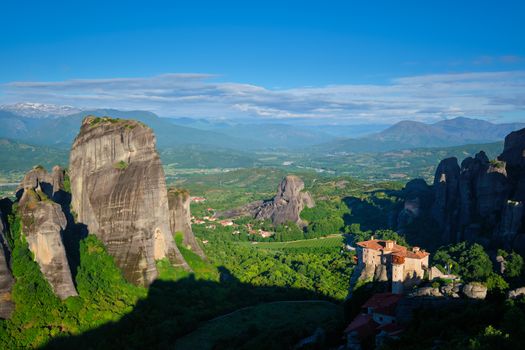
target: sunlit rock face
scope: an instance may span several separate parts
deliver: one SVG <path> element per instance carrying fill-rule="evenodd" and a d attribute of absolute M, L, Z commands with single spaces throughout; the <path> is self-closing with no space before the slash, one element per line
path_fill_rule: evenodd
<path fill-rule="evenodd" d="M 310 194 L 306 192 L 302 192 L 304 188 L 304 183 L 298 176 L 288 175 L 283 179 L 279 185 L 277 193 L 273 200 L 263 203 L 260 207 L 256 209 L 255 218 L 260 219 L 271 219 L 274 225 L 282 224 L 289 222 L 293 222 L 299 225 L 303 225 L 300 215 L 301 212 L 305 207 L 312 208 L 315 204 Z"/>
<path fill-rule="evenodd" d="M 27 174 L 22 183 L 22 194 L 18 204 L 22 222 L 22 233 L 26 239 L 30 250 L 39 266 L 42 273 L 51 286 L 55 294 L 62 299 L 77 295 L 63 242 L 67 221 L 60 205 L 51 199 L 52 192 L 52 177 L 43 168 L 35 168 Z"/>
<path fill-rule="evenodd" d="M 309 193 L 304 191 L 304 182 L 298 176 L 292 175 L 287 175 L 279 184 L 277 193 L 271 200 L 261 201 L 256 201 L 239 208 L 223 212 L 217 213 L 216 216 L 228 217 L 251 216 L 257 219 L 270 219 L 274 225 L 283 224 L 289 222 L 293 222 L 300 226 L 306 225 L 300 218 L 301 211 L 306 207 L 311 208 L 315 206 L 315 202 Z"/>
<path fill-rule="evenodd" d="M 183 235 L 183 244 L 204 259 L 205 255 L 201 247 L 198 243 L 192 231 L 191 222 L 190 199 L 189 192 L 179 189 L 172 189 L 168 192 L 168 196 L 170 215 L 170 220 L 171 230 L 174 234 L 180 231 Z"/>
<path fill-rule="evenodd" d="M 149 285 L 157 276 L 155 260 L 168 258 L 173 264 L 188 268 L 174 242 L 170 229 L 168 200 L 164 174 L 155 145 L 156 139 L 151 129 L 140 122 L 105 118 L 86 117 L 83 121 L 80 132 L 75 139 L 70 156 L 70 172 L 72 196 L 72 207 L 77 216 L 77 221 L 86 225 L 90 234 L 95 234 L 103 241 L 127 280 L 138 285 Z"/>

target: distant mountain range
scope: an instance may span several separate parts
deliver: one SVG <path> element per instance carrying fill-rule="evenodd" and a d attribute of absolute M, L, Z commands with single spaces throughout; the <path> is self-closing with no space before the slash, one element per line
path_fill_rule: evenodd
<path fill-rule="evenodd" d="M 360 138 L 348 138 L 336 140 L 322 145 L 314 146 L 315 150 L 335 153 L 340 152 L 356 153 L 369 152 L 379 152 L 404 149 L 411 149 L 421 147 L 444 147 L 495 142 L 504 138 L 508 133 L 525 127 L 525 123 L 513 123 L 497 124 L 482 120 L 462 117 L 445 120 L 430 124 L 413 121 L 401 121 L 382 131 Z"/>
<path fill-rule="evenodd" d="M 186 118 L 162 118 L 153 113 L 145 111 L 123 111 L 111 109 L 83 110 L 75 107 L 33 103 L 21 103 L 10 105 L 0 106 L 0 138 L 6 138 L 32 144 L 65 148 L 69 148 L 85 115 L 108 116 L 119 118 L 140 120 L 154 129 L 160 150 L 187 147 L 208 149 L 246 151 L 263 150 L 302 151 L 309 150 L 314 153 L 347 153 L 380 152 L 421 147 L 443 147 L 499 141 L 511 131 L 525 127 L 525 123 L 497 124 L 482 120 L 460 117 L 429 124 L 412 121 L 402 121 L 392 126 L 372 124 L 368 125 L 311 125 L 304 123 L 300 125 L 290 121 L 269 122 L 261 120 L 222 120 Z"/>

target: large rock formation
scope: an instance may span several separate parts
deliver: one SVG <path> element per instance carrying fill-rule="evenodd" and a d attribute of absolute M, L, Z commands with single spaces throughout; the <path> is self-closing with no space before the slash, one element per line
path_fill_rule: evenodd
<path fill-rule="evenodd" d="M 490 161 L 483 151 L 476 154 L 474 158 L 468 157 L 461 164 L 461 169 L 457 164 L 456 158 L 449 158 L 442 161 L 437 168 L 434 181 L 435 200 L 432 212 L 434 218 L 443 232 L 442 243 L 449 243 L 463 240 L 476 241 L 483 244 L 515 249 L 525 253 L 525 213 L 524 209 L 525 193 L 525 128 L 508 135 L 505 140 L 504 150 L 497 160 Z"/>
<path fill-rule="evenodd" d="M 506 163 L 506 170 L 510 184 L 511 190 L 510 195 L 511 199 L 521 202 L 525 202 L 525 128 L 514 132 L 513 132 L 506 136 L 504 145 L 504 149 L 502 153 L 498 158 L 498 159 Z"/>
<path fill-rule="evenodd" d="M 168 197 L 170 216 L 170 226 L 173 233 L 181 232 L 183 235 L 183 244 L 197 254 L 205 259 L 205 255 L 201 247 L 198 243 L 193 233 L 191 225 L 190 196 L 188 191 L 180 189 L 170 189 L 168 192 Z"/>
<path fill-rule="evenodd" d="M 140 122 L 107 118 L 86 117 L 83 121 L 80 132 L 74 142 L 70 156 L 70 172 L 72 196 L 72 207 L 78 216 L 78 221 L 88 226 L 89 234 L 95 234 L 102 240 L 129 282 L 141 285 L 149 285 L 157 276 L 155 260 L 168 258 L 173 264 L 188 268 L 175 244 L 170 230 L 168 200 L 164 174 L 158 154 L 155 147 L 156 140 L 152 130 Z"/>
<path fill-rule="evenodd" d="M 22 232 L 26 238 L 30 249 L 44 276 L 51 286 L 56 295 L 63 299 L 77 294 L 73 281 L 62 238 L 67 222 L 61 206 L 53 201 L 48 195 L 53 192 L 53 187 L 49 181 L 53 179 L 43 168 L 37 167 L 28 173 L 22 182 L 21 197 L 19 201 L 19 207 L 22 223 Z"/>
<path fill-rule="evenodd" d="M 12 312 L 14 309 L 14 304 L 11 299 L 11 293 L 14 281 L 10 268 L 10 248 L 7 241 L 7 222 L 4 207 L 5 205 L 0 205 L 0 318 L 6 319 L 10 317 Z M 10 201 L 8 200 L 2 200 L 3 204 L 6 202 L 10 206 Z"/>
<path fill-rule="evenodd" d="M 459 192 L 460 170 L 456 158 L 452 157 L 441 161 L 436 171 L 434 179 L 435 201 L 432 211 L 434 217 L 441 226 L 442 230 L 442 241 L 451 241 L 455 239 L 458 221 L 457 220 L 459 208 Z"/>
<path fill-rule="evenodd" d="M 257 219 L 270 219 L 274 225 L 283 224 L 289 222 L 293 222 L 300 226 L 305 224 L 300 217 L 300 212 L 306 207 L 311 208 L 315 206 L 314 201 L 308 192 L 303 192 L 304 187 L 304 183 L 298 176 L 292 175 L 288 175 L 280 182 L 276 196 L 272 199 L 267 201 L 259 201 L 251 203 L 241 208 L 217 214 L 220 216 L 231 217 L 249 215 Z"/>

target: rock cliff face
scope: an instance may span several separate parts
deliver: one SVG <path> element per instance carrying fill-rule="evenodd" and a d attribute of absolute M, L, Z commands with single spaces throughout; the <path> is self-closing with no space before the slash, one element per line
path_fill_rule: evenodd
<path fill-rule="evenodd" d="M 465 240 L 476 241 L 483 244 L 499 246 L 516 249 L 525 252 L 525 215 L 524 211 L 525 191 L 525 128 L 508 135 L 505 140 L 504 150 L 497 160 L 490 161 L 482 150 L 474 158 L 468 157 L 458 166 L 456 158 L 449 158 L 441 161 L 436 172 L 434 182 L 434 193 L 435 197 L 432 214 L 443 232 L 442 239 L 443 243 L 447 243 Z"/>
<path fill-rule="evenodd" d="M 11 295 L 12 287 L 14 283 L 14 279 L 11 273 L 9 259 L 10 261 L 10 249 L 6 239 L 7 229 L 7 223 L 6 218 L 1 205 L 0 208 L 0 318 L 6 319 L 10 317 L 12 312 L 14 309 L 14 304 L 11 300 Z"/>
<path fill-rule="evenodd" d="M 292 175 L 288 175 L 279 184 L 276 196 L 271 200 L 254 202 L 240 208 L 219 214 L 219 216 L 232 217 L 246 215 L 250 215 L 257 219 L 270 219 L 274 225 L 283 224 L 287 222 L 293 222 L 300 226 L 304 226 L 304 222 L 300 219 L 300 213 L 305 207 L 312 208 L 316 204 L 308 192 L 301 192 L 304 188 L 304 183 L 299 177 Z"/>
<path fill-rule="evenodd" d="M 510 184 L 511 189 L 510 196 L 514 201 L 525 202 L 525 128 L 514 132 L 513 132 L 506 136 L 504 145 L 504 149 L 502 153 L 498 158 L 498 159 L 506 163 L 506 170 Z"/>
<path fill-rule="evenodd" d="M 74 142 L 70 156 L 70 170 L 72 197 L 72 207 L 78 216 L 78 221 L 88 226 L 89 234 L 95 234 L 103 241 L 128 281 L 141 285 L 148 285 L 157 277 L 155 260 L 167 258 L 174 264 L 188 268 L 175 244 L 170 229 L 168 201 L 164 174 L 158 154 L 155 147 L 156 139 L 151 129 L 139 122 L 106 118 L 86 117 L 83 121 L 80 132 Z"/>
<path fill-rule="evenodd" d="M 427 211 L 432 206 L 434 195 L 430 186 L 422 179 L 415 179 L 408 182 L 405 187 L 401 192 L 399 196 L 403 198 L 403 206 L 395 218 L 396 228 L 399 232 L 403 232 L 404 228 L 411 223 L 422 214 L 422 212 Z"/>
<path fill-rule="evenodd" d="M 435 202 L 432 209 L 432 213 L 437 222 L 440 223 L 442 230 L 442 241 L 454 241 L 457 228 L 457 218 L 459 207 L 458 202 L 459 194 L 460 169 L 455 156 L 441 161 L 436 171 L 434 179 L 435 198 Z"/>
<path fill-rule="evenodd" d="M 197 254 L 205 259 L 205 255 L 201 247 L 198 243 L 192 231 L 191 223 L 190 200 L 190 196 L 188 191 L 177 189 L 172 189 L 168 191 L 168 197 L 170 216 L 170 228 L 173 233 L 180 232 L 183 234 L 183 244 Z"/>
<path fill-rule="evenodd" d="M 53 192 L 49 182 L 52 178 L 43 168 L 35 168 L 27 174 L 22 183 L 22 194 L 19 201 L 22 224 L 22 232 L 26 238 L 30 249 L 44 276 L 51 286 L 56 295 L 63 299 L 77 294 L 73 281 L 62 238 L 67 222 L 64 214 L 60 205 L 52 201 L 48 194 Z"/>

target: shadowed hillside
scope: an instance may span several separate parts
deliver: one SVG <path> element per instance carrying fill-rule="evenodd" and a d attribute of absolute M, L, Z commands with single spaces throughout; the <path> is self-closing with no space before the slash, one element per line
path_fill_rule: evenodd
<path fill-rule="evenodd" d="M 330 336 L 326 339 L 339 340 L 338 333 L 343 325 L 342 307 L 331 300 L 307 291 L 298 289 L 273 287 L 263 288 L 239 283 L 225 268 L 221 268 L 220 282 L 197 280 L 193 275 L 175 282 L 169 281 L 157 280 L 150 286 L 147 297 L 139 301 L 132 311 L 117 322 L 111 323 L 79 335 L 51 340 L 43 349 L 149 349 L 153 348 L 202 349 L 229 349 L 234 348 L 257 349 L 284 349 L 292 347 L 301 339 L 312 334 L 317 327 L 322 327 Z M 207 321 L 223 315 L 220 328 L 214 328 L 213 320 L 209 325 Z M 229 314 L 239 309 L 259 305 L 254 308 L 243 309 L 241 313 Z M 191 332 L 197 332 L 199 340 L 195 342 L 195 335 Z M 278 304 L 264 304 L 277 301 L 282 302 Z M 223 333 L 216 334 L 213 329 Z M 269 312 L 273 317 L 266 317 Z"/>

